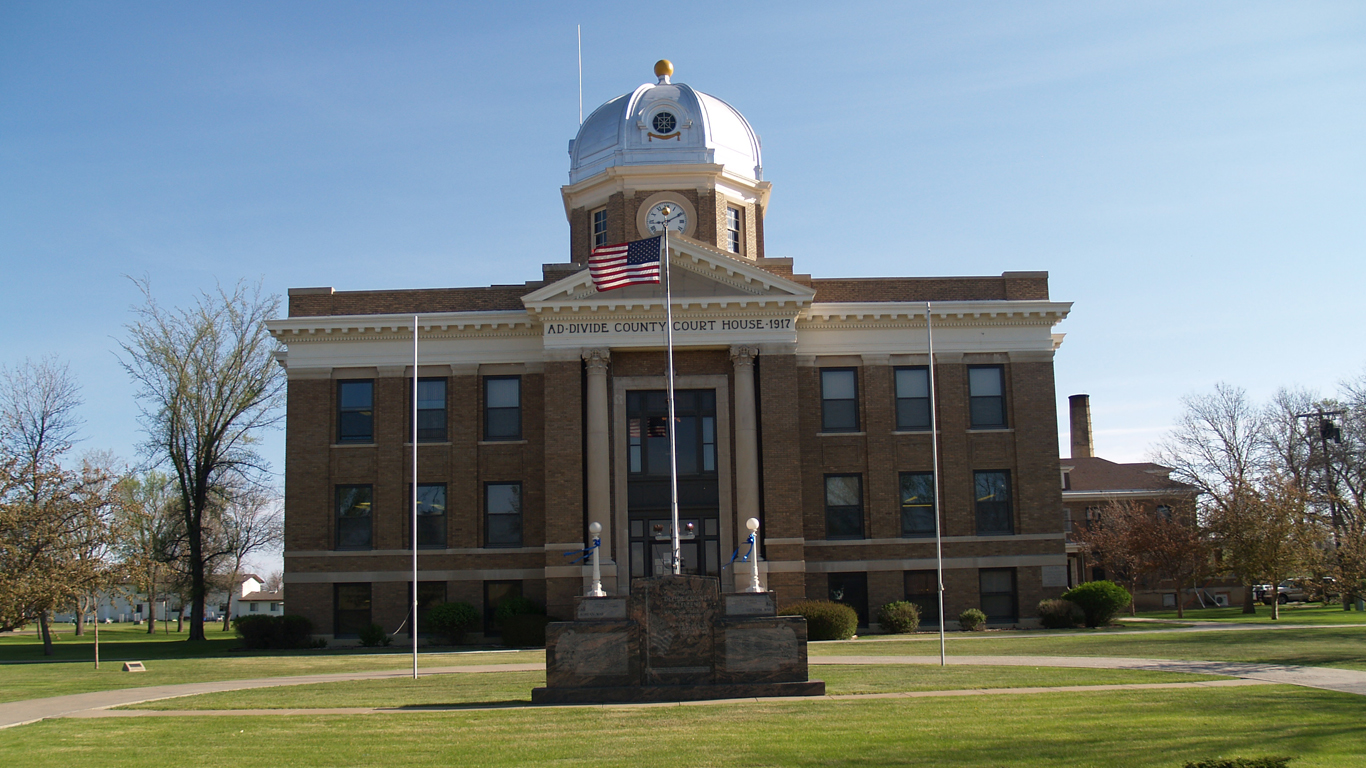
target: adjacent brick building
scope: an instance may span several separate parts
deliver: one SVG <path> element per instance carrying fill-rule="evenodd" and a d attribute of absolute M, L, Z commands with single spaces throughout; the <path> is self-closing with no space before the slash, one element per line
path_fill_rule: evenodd
<path fill-rule="evenodd" d="M 323 636 L 348 636 L 372 620 L 392 631 L 404 623 L 410 601 L 412 377 L 418 378 L 419 602 L 463 599 L 489 612 L 500 598 L 516 593 L 544 603 L 552 615 L 566 616 L 589 576 L 563 553 L 585 547 L 589 522 L 602 522 L 604 588 L 624 594 L 631 580 L 666 570 L 670 544 L 663 290 L 654 284 L 597 292 L 584 265 L 593 246 L 646 237 L 669 226 L 684 569 L 718 576 L 732 590 L 731 552 L 743 544 L 749 517 L 762 520 L 762 578 L 784 604 L 806 597 L 844 599 L 868 621 L 882 603 L 909 598 L 933 609 L 935 554 L 927 317 L 932 311 L 947 616 L 981 606 L 996 624 L 1029 624 L 1039 599 L 1058 595 L 1067 584 L 1052 359 L 1061 338 L 1051 331 L 1071 307 L 1049 299 L 1046 272 L 939 278 L 817 278 L 794 272 L 791 259 L 766 257 L 762 225 L 770 187 L 763 179 L 758 138 L 738 111 L 657 71 L 660 79 L 603 105 L 586 120 L 571 147 L 570 184 L 562 189 L 571 238 L 565 259 L 525 284 L 474 288 L 342 292 L 320 287 L 290 290 L 289 317 L 271 322 L 288 374 L 285 573 L 292 611 L 308 615 Z M 414 324 L 418 335 L 418 367 L 413 369 Z"/>

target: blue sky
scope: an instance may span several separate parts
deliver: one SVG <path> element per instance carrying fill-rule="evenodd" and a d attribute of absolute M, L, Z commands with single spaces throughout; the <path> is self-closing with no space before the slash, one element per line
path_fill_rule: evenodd
<path fill-rule="evenodd" d="M 1056 364 L 1061 417 L 1069 393 L 1091 393 L 1100 456 L 1138 461 L 1178 414 L 1180 397 L 1228 380 L 1263 398 L 1280 386 L 1333 387 L 1366 369 L 1361 317 L 1366 222 L 1366 7 L 1358 3 L 474 3 L 0 3 L 0 273 L 3 277 L 1 364 L 51 353 L 69 362 L 84 389 L 84 444 L 134 458 L 139 437 L 132 387 L 114 355 L 138 292 L 125 276 L 149 276 L 159 300 L 176 305 L 218 281 L 262 280 L 266 287 L 407 288 L 519 283 L 567 256 L 568 232 L 559 195 L 579 114 L 574 25 L 583 24 L 584 111 L 649 79 L 656 58 L 673 59 L 676 78 L 735 104 L 761 134 L 773 199 L 766 223 L 767 251 L 816 276 L 951 275 L 1048 270 L 1054 299 L 1076 302 Z M 263 448 L 278 470 L 283 466 L 283 435 L 274 434 Z"/>

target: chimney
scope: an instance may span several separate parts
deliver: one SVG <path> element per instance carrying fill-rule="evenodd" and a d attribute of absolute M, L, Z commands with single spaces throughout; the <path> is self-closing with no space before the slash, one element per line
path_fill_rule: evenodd
<path fill-rule="evenodd" d="M 1069 396 L 1071 439 L 1071 458 L 1085 458 L 1093 456 L 1094 451 L 1089 403 L 1089 395 L 1083 394 Z"/>

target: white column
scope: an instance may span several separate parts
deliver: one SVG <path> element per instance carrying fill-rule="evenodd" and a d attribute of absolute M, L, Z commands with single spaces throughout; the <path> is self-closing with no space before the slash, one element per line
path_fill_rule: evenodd
<path fill-rule="evenodd" d="M 587 441 L 586 467 L 587 473 L 587 498 L 589 522 L 598 522 L 610 533 L 615 527 L 611 518 L 610 501 L 610 453 L 607 372 L 611 353 L 606 349 L 587 349 L 582 354 L 587 366 L 587 409 L 585 426 Z M 611 562 L 611 535 L 602 536 L 601 556 Z"/>
<path fill-rule="evenodd" d="M 736 504 L 734 529 L 738 538 L 736 544 L 744 549 L 747 530 L 742 521 L 759 517 L 759 488 L 756 410 L 755 406 L 754 361 L 759 351 L 756 347 L 737 346 L 731 348 L 730 354 L 734 367 L 735 391 L 735 472 Z"/>

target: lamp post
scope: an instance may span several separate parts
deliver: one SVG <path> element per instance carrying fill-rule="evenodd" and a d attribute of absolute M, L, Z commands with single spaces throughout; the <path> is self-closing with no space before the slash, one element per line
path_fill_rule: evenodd
<path fill-rule="evenodd" d="M 595 521 L 589 524 L 589 531 L 593 538 L 591 543 L 592 555 L 592 581 L 586 596 L 591 597 L 604 597 L 608 596 L 601 586 L 601 575 L 599 557 L 601 524 Z"/>
<path fill-rule="evenodd" d="M 751 583 L 747 591 L 753 593 L 760 593 L 764 591 L 760 583 L 759 572 L 759 551 L 758 530 L 761 524 L 757 518 L 749 518 L 746 522 L 746 526 L 750 532 L 751 554 Z"/>

